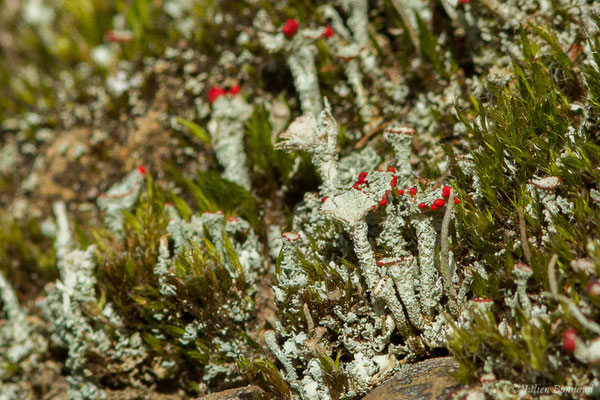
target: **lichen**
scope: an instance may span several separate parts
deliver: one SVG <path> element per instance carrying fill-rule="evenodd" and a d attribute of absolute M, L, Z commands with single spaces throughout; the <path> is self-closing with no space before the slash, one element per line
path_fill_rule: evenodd
<path fill-rule="evenodd" d="M 72 399 L 167 395 L 195 397 L 252 383 L 264 388 L 264 398 L 307 399 L 360 398 L 411 362 L 450 352 L 460 364 L 457 376 L 466 385 L 452 394 L 457 399 L 527 397 L 527 385 L 566 385 L 598 389 L 600 353 L 600 246 L 599 129 L 600 67 L 596 2 L 464 0 L 369 2 L 365 0 L 254 2 L 195 2 L 186 0 L 119 2 L 5 2 L 0 21 L 3 56 L 0 60 L 0 321 L 0 398 L 33 398 L 45 390 Z"/>

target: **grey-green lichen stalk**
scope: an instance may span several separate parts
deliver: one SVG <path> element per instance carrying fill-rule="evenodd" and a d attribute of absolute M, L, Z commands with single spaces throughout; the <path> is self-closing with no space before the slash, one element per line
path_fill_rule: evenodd
<path fill-rule="evenodd" d="M 97 202 L 100 209 L 105 213 L 107 225 L 116 232 L 122 230 L 123 220 L 123 210 L 130 210 L 135 203 L 139 195 L 146 172 L 145 168 L 141 166 L 129 173 L 123 181 L 115 184 L 105 193 L 98 196 Z"/>
<path fill-rule="evenodd" d="M 425 349 L 444 346 L 446 327 L 443 311 L 457 312 L 454 302 L 452 310 L 446 308 L 445 303 L 456 298 L 454 286 L 444 291 L 444 277 L 453 275 L 448 266 L 443 272 L 437 253 L 443 246 L 439 248 L 442 218 L 435 210 L 445 204 L 439 189 L 408 187 L 413 176 L 409 160 L 414 130 L 398 125 L 389 126 L 383 136 L 392 144 L 398 165 L 385 171 L 362 171 L 355 182 L 344 180 L 347 176 L 344 158 L 337 163 L 338 173 L 333 176 L 324 172 L 322 150 L 329 161 L 337 159 L 325 144 L 326 134 L 319 135 L 315 121 L 305 116 L 297 120 L 280 137 L 284 140 L 276 147 L 288 150 L 299 149 L 308 151 L 321 172 L 324 183 L 318 197 L 305 197 L 305 201 L 319 208 L 319 215 L 307 210 L 311 217 L 298 219 L 293 232 L 285 233 L 282 259 L 275 289 L 277 302 L 283 306 L 286 313 L 306 315 L 308 305 L 300 299 L 313 297 L 316 302 L 340 302 L 324 285 L 306 273 L 304 262 L 315 262 L 331 270 L 350 285 L 358 300 L 343 306 L 353 311 L 344 316 L 339 305 L 334 306 L 334 313 L 302 325 L 293 324 L 278 332 L 283 337 L 304 341 L 316 332 L 335 334 L 329 330 L 340 325 L 344 350 L 353 355 L 353 360 L 341 366 L 341 373 L 348 381 L 347 394 L 362 393 L 376 382 L 388 376 L 397 369 L 399 359 L 414 356 Z M 309 360 L 317 355 L 308 351 L 287 353 L 285 348 L 274 347 L 276 331 L 268 334 L 271 349 L 284 366 L 300 359 L 303 365 L 318 368 Z M 344 254 L 354 254 L 358 263 L 355 269 L 350 269 L 339 259 L 326 258 L 311 251 L 311 242 L 332 244 Z M 303 399 L 331 398 L 323 393 L 308 395 L 302 382 L 288 372 L 286 378 Z M 416 232 L 417 246 L 413 251 L 404 235 L 409 227 Z M 377 258 L 375 248 L 379 243 L 390 247 L 388 257 Z M 332 120 L 328 105 L 319 118 Z M 392 345 L 391 337 L 399 334 L 404 343 Z M 378 236 L 373 236 L 376 226 L 380 226 Z M 327 126 L 336 126 L 333 120 Z M 321 346 L 331 346 L 321 341 Z"/>
<path fill-rule="evenodd" d="M 322 5 L 321 12 L 332 21 L 333 30 L 336 34 L 327 40 L 339 61 L 343 64 L 347 79 L 355 95 L 355 102 L 358 107 L 360 115 L 365 124 L 365 129 L 369 128 L 373 119 L 377 113 L 377 109 L 370 103 L 368 93 L 363 84 L 362 69 L 372 74 L 377 74 L 378 70 L 374 67 L 376 62 L 371 46 L 368 40 L 369 35 L 368 30 L 368 2 L 364 0 L 350 0 L 341 2 L 344 9 L 350 16 L 346 22 L 352 31 L 349 31 L 335 8 L 330 5 Z"/>
<path fill-rule="evenodd" d="M 223 177 L 239 185 L 248 190 L 250 189 L 250 181 L 247 163 L 247 158 L 244 149 L 244 123 L 250 116 L 252 112 L 252 108 L 240 94 L 230 96 L 226 95 L 219 96 L 214 103 L 211 118 L 208 124 L 208 128 L 216 157 L 224 168 Z"/>
<path fill-rule="evenodd" d="M 106 394 L 93 381 L 93 373 L 86 368 L 86 353 L 95 349 L 102 351 L 108 351 L 111 345 L 103 330 L 96 330 L 85 317 L 82 308 L 83 304 L 95 300 L 94 286 L 96 282 L 93 274 L 95 266 L 94 255 L 95 249 L 92 245 L 85 251 L 80 250 L 73 247 L 71 233 L 65 203 L 60 202 L 53 205 L 57 223 L 57 230 L 55 243 L 60 279 L 55 284 L 47 288 L 46 298 L 40 301 L 39 306 L 47 319 L 53 323 L 53 329 L 52 340 L 67 347 L 68 351 L 68 357 L 66 365 L 71 371 L 68 381 L 70 385 L 69 390 L 70 398 L 79 399 L 87 399 L 106 398 Z"/>
<path fill-rule="evenodd" d="M 305 114 L 299 117 L 290 125 L 286 131 L 282 132 L 279 136 L 281 140 L 275 146 L 276 149 L 293 150 L 304 150 L 310 153 L 322 179 L 325 187 L 333 187 L 337 174 L 337 165 L 338 155 L 336 151 L 337 139 L 337 124 L 331 113 L 331 107 L 325 99 L 326 108 L 320 112 L 316 120 L 312 114 Z"/>
<path fill-rule="evenodd" d="M 3 273 L 0 273 L 0 300 L 4 311 L 6 315 L 6 322 L 0 329 L 0 354 L 2 354 L 3 370 L 0 374 L 0 380 L 9 377 L 8 370 L 8 366 L 25 365 L 34 365 L 40 361 L 40 356 L 47 348 L 47 344 L 43 337 L 35 329 L 26 317 L 26 313 L 20 303 L 16 293 L 9 281 L 5 278 Z M 6 398 L 25 398 L 28 394 L 21 389 L 18 384 L 6 383 L 0 391 L 0 397 L 6 396 Z"/>
<path fill-rule="evenodd" d="M 318 30 L 303 29 L 296 33 L 298 27 L 285 32 L 277 32 L 266 13 L 259 13 L 254 22 L 255 27 L 259 30 L 259 37 L 262 44 L 266 49 L 272 52 L 283 52 L 287 58 L 287 62 L 293 77 L 295 86 L 298 92 L 303 113 L 317 117 L 323 108 L 320 91 L 317 71 L 315 63 L 316 49 L 313 42 L 322 33 Z"/>

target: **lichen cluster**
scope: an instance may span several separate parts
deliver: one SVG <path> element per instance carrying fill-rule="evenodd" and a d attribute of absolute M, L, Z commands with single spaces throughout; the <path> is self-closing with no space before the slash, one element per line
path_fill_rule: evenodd
<path fill-rule="evenodd" d="M 331 398 L 331 394 L 342 391 L 352 395 L 360 394 L 387 378 L 400 367 L 399 360 L 415 359 L 433 349 L 444 346 L 444 312 L 458 312 L 456 293 L 450 265 L 438 262 L 436 255 L 443 220 L 450 221 L 452 214 L 451 205 L 445 214 L 436 210 L 445 206 L 444 193 L 453 206 L 452 188 L 435 189 L 426 184 L 411 187 L 413 174 L 408 161 L 414 131 L 394 125 L 387 128 L 384 137 L 392 144 L 400 170 L 390 165 L 386 170 L 373 170 L 381 160 L 371 158 L 368 153 L 352 164 L 336 158 L 336 125 L 329 104 L 325 101 L 326 106 L 317 119 L 303 116 L 292 123 L 287 131 L 282 133 L 279 148 L 309 150 L 323 180 L 319 194 L 308 193 L 295 213 L 291 232 L 283 233 L 282 251 L 274 288 L 276 303 L 280 309 L 282 324 L 276 327 L 277 332 L 285 341 L 280 350 L 273 332 L 269 331 L 269 347 L 286 369 L 285 379 L 305 398 Z M 332 372 L 324 370 L 323 359 L 332 354 L 347 354 L 345 361 L 334 372 L 342 378 L 343 388 L 338 381 L 328 382 L 322 377 Z M 303 378 L 299 379 L 293 364 L 306 365 L 307 369 Z M 354 172 L 354 180 L 350 168 L 358 164 L 368 166 L 369 171 Z M 448 252 L 447 243 L 441 250 Z"/>
<path fill-rule="evenodd" d="M 251 383 L 264 389 L 263 398 L 324 399 L 359 398 L 412 362 L 442 354 L 452 354 L 460 364 L 458 378 L 466 385 L 453 398 L 513 398 L 516 383 L 526 397 L 526 385 L 590 387 L 600 391 L 600 227 L 600 50 L 598 5 L 593 1 L 401 0 L 377 1 L 356 0 L 257 2 L 199 1 L 42 1 L 8 2 L 0 21 L 0 46 L 11 57 L 0 60 L 0 190 L 0 399 L 16 399 L 55 395 L 77 399 L 143 398 L 152 391 L 180 397 L 197 396 Z M 55 383 L 36 381 L 38 375 L 55 377 Z"/>

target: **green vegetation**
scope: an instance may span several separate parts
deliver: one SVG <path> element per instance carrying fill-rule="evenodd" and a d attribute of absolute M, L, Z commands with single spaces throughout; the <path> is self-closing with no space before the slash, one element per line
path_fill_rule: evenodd
<path fill-rule="evenodd" d="M 355 379 L 362 367 L 347 338 L 372 345 L 374 336 L 386 339 L 393 366 L 447 352 L 461 363 L 456 378 L 475 387 L 482 378 L 533 385 L 590 385 L 597 381 L 600 356 L 593 352 L 600 329 L 600 161 L 600 20 L 591 1 L 569 8 L 558 2 L 499 2 L 519 14 L 507 19 L 493 1 L 454 2 L 435 0 L 421 10 L 403 10 L 401 0 L 368 2 L 368 46 L 356 47 L 354 8 L 309 1 L 57 0 L 53 2 L 0 0 L 0 125 L 0 272 L 12 286 L 37 335 L 46 336 L 49 345 L 17 360 L 0 360 L 0 396 L 11 385 L 10 399 L 43 393 L 34 377 L 47 367 L 66 388 L 85 391 L 65 378 L 73 368 L 69 346 L 40 315 L 37 303 L 60 283 L 53 202 L 63 200 L 60 186 L 73 177 L 73 196 L 66 200 L 77 250 L 94 249 L 96 299 L 81 308 L 90 325 L 107 336 L 110 347 L 138 333 L 147 354 L 132 363 L 90 347 L 80 357 L 96 388 L 122 394 L 135 382 L 139 397 L 150 391 L 196 396 L 251 383 L 265 390 L 264 398 L 317 399 L 301 391 L 305 382 L 321 382 L 331 400 L 361 395 L 372 387 Z M 320 94 L 329 100 L 338 128 L 336 152 L 341 159 L 367 149 L 345 172 L 352 176 L 335 195 L 351 189 L 359 173 L 399 166 L 382 132 L 394 124 L 416 128 L 409 161 L 414 172 L 409 187 L 397 188 L 366 217 L 365 244 L 378 262 L 395 252 L 381 232 L 395 228 L 412 257 L 419 258 L 419 236 L 412 221 L 385 225 L 389 206 L 404 210 L 406 221 L 416 198 L 407 191 L 413 184 L 420 195 L 450 184 L 457 199 L 449 229 L 451 262 L 456 266 L 454 285 L 465 294 L 457 315 L 424 315 L 425 324 L 443 319 L 447 349 L 428 344 L 410 329 L 404 337 L 384 300 L 373 300 L 352 237 L 341 223 L 320 215 L 322 182 L 308 152 L 275 150 L 276 136 L 301 114 L 300 93 L 284 53 L 271 52 L 261 41 L 261 33 L 277 34 L 287 19 L 295 19 L 312 47 Z M 217 86 L 228 96 L 242 96 L 254 110 L 242 126 L 251 190 L 223 178 L 208 128 L 216 101 L 206 95 Z M 101 193 L 140 164 L 147 166 L 146 186 L 133 208 L 125 211 L 122 231 L 108 230 L 95 203 Z M 292 254 L 307 287 L 278 285 L 282 270 L 281 233 L 316 225 L 315 230 L 303 232 L 304 247 L 294 247 Z M 0 298 L 0 355 L 13 348 L 7 331 L 9 315 Z M 290 367 L 263 339 L 264 330 L 276 332 L 276 345 L 291 355 Z M 358 91 L 375 111 L 371 120 L 364 121 Z M 337 23 L 348 31 L 348 37 L 320 33 Z M 444 246 L 437 237 L 432 248 L 437 261 Z M 438 234 L 444 214 L 432 219 L 432 230 Z M 292 339 L 305 334 L 301 352 Z M 492 384 L 485 394 L 500 396 Z M 319 365 L 320 376 L 305 364 Z M 51 183 L 59 189 L 42 190 Z"/>
<path fill-rule="evenodd" d="M 229 236 L 225 232 L 222 239 L 226 250 L 226 259 L 218 250 L 213 242 L 219 240 L 208 235 L 200 242 L 190 242 L 189 247 L 179 252 L 172 258 L 173 263 L 169 268 L 167 282 L 178 294 L 165 297 L 154 269 L 160 261 L 160 246 L 173 247 L 173 242 L 167 229 L 169 218 L 165 210 L 165 193 L 148 178 L 147 190 L 140 199 L 133 214 L 126 212 L 122 236 L 104 231 L 95 233 L 98 253 L 98 291 L 101 302 L 95 306 L 99 314 L 108 299 L 123 321 L 124 332 L 139 332 L 152 353 L 151 357 L 173 365 L 165 379 L 175 381 L 184 388 L 197 390 L 203 367 L 210 366 L 216 369 L 238 361 L 232 354 L 238 352 L 255 351 L 259 346 L 247 337 L 245 322 L 251 314 L 254 305 L 244 274 Z M 227 367 L 218 371 L 223 375 L 209 386 L 214 390 L 230 379 Z M 232 277 L 226 264 L 232 265 L 236 272 L 237 277 Z M 191 331 L 197 331 L 186 340 Z M 236 346 L 235 351 L 226 346 Z M 191 330 L 186 334 L 186 327 Z"/>
<path fill-rule="evenodd" d="M 545 28 L 533 26 L 520 32 L 524 58 L 513 61 L 514 77 L 502 86 L 491 87 L 492 96 L 488 104 L 472 98 L 472 109 L 458 110 L 458 115 L 467 128 L 480 197 L 476 199 L 466 197 L 458 211 L 456 228 L 458 237 L 453 250 L 465 260 L 476 260 L 486 267 L 487 278 L 475 273 L 472 290 L 478 296 L 495 300 L 492 312 L 476 316 L 470 328 L 456 328 L 448 347 L 461 363 L 460 377 L 468 382 L 480 377 L 485 360 L 491 357 L 494 373 L 499 377 L 526 384 L 531 382 L 531 376 L 539 385 L 566 384 L 572 379 L 585 385 L 587 366 L 575 363 L 563 345 L 562 333 L 572 325 L 585 338 L 591 339 L 595 336 L 578 321 L 570 308 L 540 293 L 550 291 L 548 271 L 553 254 L 557 255 L 558 294 L 567 296 L 580 307 L 587 307 L 586 318 L 597 322 L 600 310 L 593 294 L 586 290 L 598 270 L 597 245 L 599 237 L 600 204 L 590 196 L 600 179 L 600 149 L 596 127 L 594 120 L 598 114 L 595 91 L 600 78 L 597 67 L 584 68 L 563 51 L 555 35 Z M 505 297 L 516 289 L 513 271 L 518 262 L 530 264 L 534 274 L 526 286 L 538 307 L 547 308 L 548 318 L 532 319 L 519 306 L 512 312 L 504 303 Z M 546 201 L 532 198 L 531 181 L 536 176 L 557 176 L 561 180 L 554 192 L 573 207 L 568 216 L 558 212 L 548 219 L 545 213 Z M 459 193 L 468 193 L 472 184 L 460 169 L 458 159 L 449 152 L 453 158 L 455 185 Z M 573 262 L 582 258 L 590 260 L 596 268 L 588 274 L 572 269 Z M 520 223 L 528 240 L 527 249 L 519 244 Z M 500 331 L 497 324 L 503 319 L 507 324 L 510 337 Z M 542 53 L 539 42 L 549 44 L 551 51 Z M 521 221 L 519 215 L 519 207 L 529 210 Z M 593 54 L 600 49 L 594 39 Z"/>

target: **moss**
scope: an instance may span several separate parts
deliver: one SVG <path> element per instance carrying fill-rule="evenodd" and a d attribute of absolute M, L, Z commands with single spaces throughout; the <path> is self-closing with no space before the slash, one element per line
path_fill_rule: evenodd
<path fill-rule="evenodd" d="M 471 110 L 456 110 L 469 134 L 480 198 L 465 197 L 457 214 L 459 235 L 464 239 L 454 250 L 458 255 L 467 243 L 471 249 L 470 254 L 462 251 L 462 257 L 471 258 L 475 255 L 486 267 L 487 278 L 475 273 L 472 288 L 476 295 L 493 299 L 495 303 L 493 313 L 473 316 L 473 322 L 465 327 L 455 327 L 448 343 L 449 348 L 461 364 L 459 378 L 470 382 L 482 374 L 484 365 L 497 376 L 516 382 L 541 385 L 566 384 L 569 379 L 585 383 L 588 367 L 574 363 L 563 347 L 561 334 L 569 325 L 581 326 L 568 309 L 545 297 L 539 297 L 542 290 L 549 290 L 548 266 L 552 254 L 557 254 L 560 274 L 559 293 L 565 291 L 575 302 L 587 296 L 582 292 L 590 279 L 568 267 L 570 262 L 587 254 L 586 245 L 600 237 L 597 222 L 600 210 L 589 202 L 590 189 L 598 183 L 598 170 L 595 161 L 600 155 L 593 122 L 582 121 L 571 105 L 588 98 L 593 102 L 593 92 L 598 76 L 597 69 L 578 66 L 558 45 L 556 35 L 546 28 L 532 26 L 530 32 L 521 31 L 521 43 L 524 57 L 513 61 L 514 78 L 501 87 L 494 87 L 491 99 L 485 104 L 473 98 Z M 519 224 L 523 225 L 530 250 L 533 281 L 528 283 L 527 288 L 539 306 L 548 308 L 548 318 L 531 318 L 519 306 L 511 310 L 502 301 L 514 288 L 514 279 L 511 273 L 516 262 L 526 262 L 526 253 L 518 238 Z M 533 198 L 529 189 L 532 176 L 560 176 L 561 182 L 554 192 L 573 205 L 573 214 L 555 213 L 549 221 L 544 219 L 544 203 Z M 453 170 L 459 190 L 469 192 L 473 188 L 454 157 Z M 566 131 L 585 125 L 590 127 L 568 137 Z M 518 207 L 527 207 L 528 211 L 523 221 L 519 222 Z M 595 307 L 587 311 L 587 317 L 595 321 L 599 310 Z M 551 51 L 542 52 L 538 41 L 545 41 Z M 511 334 L 499 330 L 498 324 L 501 320 Z M 586 70 L 587 80 L 582 75 L 581 70 Z M 582 335 L 590 335 L 583 328 Z"/>
<path fill-rule="evenodd" d="M 168 248 L 173 249 L 167 229 L 170 219 L 165 208 L 166 194 L 149 180 L 147 191 L 143 193 L 133 213 L 125 212 L 123 231 L 119 237 L 108 231 L 97 231 L 95 235 L 98 248 L 98 290 L 103 303 L 107 301 L 113 304 L 127 332 L 139 332 L 156 357 L 164 361 L 175 361 L 175 368 L 168 374 L 168 380 L 174 380 L 189 390 L 194 390 L 193 382 L 202 382 L 205 367 L 235 365 L 236 359 L 231 350 L 221 347 L 234 342 L 241 352 L 251 351 L 252 347 L 244 337 L 254 305 L 240 262 L 227 234 L 223 233 L 226 255 L 225 259 L 215 246 L 213 238 L 206 237 L 203 241 L 194 243 L 174 256 L 168 273 L 167 282 L 176 292 L 176 296 L 165 296 L 160 289 L 161 285 L 155 271 L 160 255 L 159 246 L 165 239 L 169 241 Z M 221 387 L 231 379 L 226 368 L 214 378 L 204 378 L 205 382 L 212 390 Z M 236 272 L 235 278 L 225 264 L 231 264 Z M 194 332 L 187 340 L 188 329 Z"/>

